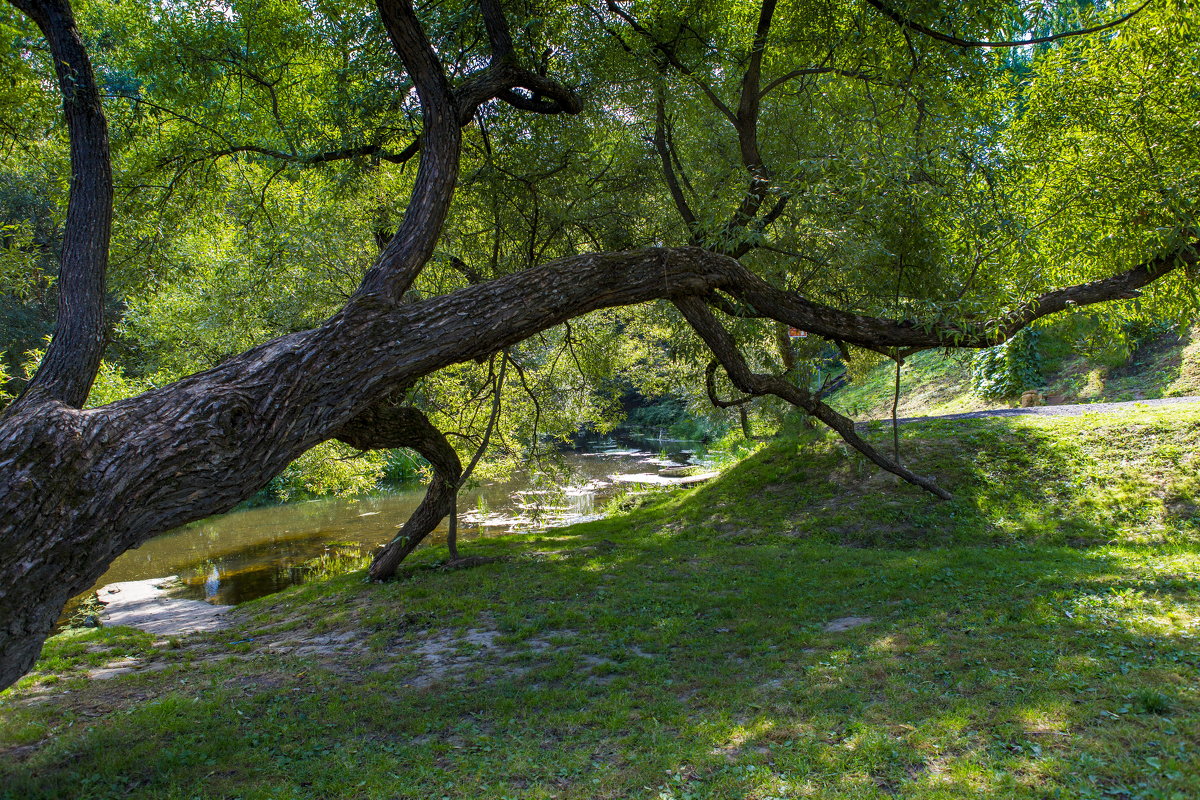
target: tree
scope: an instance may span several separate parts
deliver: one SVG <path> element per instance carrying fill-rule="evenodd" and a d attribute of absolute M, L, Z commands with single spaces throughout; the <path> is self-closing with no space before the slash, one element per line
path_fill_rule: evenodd
<path fill-rule="evenodd" d="M 27 671 L 68 598 L 87 588 L 124 551 L 169 528 L 232 508 L 309 448 L 334 438 L 361 449 L 407 446 L 424 453 L 436 470 L 436 478 L 420 508 L 370 568 L 372 577 L 383 578 L 451 510 L 462 464 L 442 433 L 407 400 L 407 390 L 423 377 L 470 360 L 481 360 L 591 311 L 666 299 L 699 337 L 710 378 L 722 371 L 745 398 L 776 396 L 817 418 L 876 464 L 941 497 L 949 495 L 859 438 L 852 423 L 786 375 L 760 370 L 769 359 L 750 354 L 743 344 L 776 324 L 796 326 L 840 345 L 903 357 L 920 349 L 993 346 L 1050 313 L 1120 298 L 1137 298 L 1144 286 L 1195 267 L 1197 194 L 1184 166 L 1174 172 L 1144 165 L 1136 200 L 1157 220 L 1154 234 L 1139 232 L 1095 258 L 1043 269 L 1045 255 L 1029 252 L 1033 231 L 1079 227 L 1051 195 L 1067 182 L 1060 173 L 1040 182 L 1029 174 L 1036 150 L 1022 136 L 1046 148 L 1045 100 L 1013 75 L 1036 68 L 1027 56 L 1001 62 L 994 48 L 1056 40 L 1019 34 L 1047 23 L 1077 23 L 1076 14 L 1034 20 L 986 3 L 979 12 L 929 20 L 875 0 L 864 6 L 814 2 L 806 13 L 780 17 L 775 0 L 677 8 L 615 2 L 559 10 L 559 27 L 544 34 L 563 51 L 560 67 L 580 81 L 621 73 L 626 95 L 594 100 L 592 113 L 619 125 L 649 111 L 648 144 L 666 190 L 626 201 L 673 209 L 679 220 L 642 231 L 651 246 L 606 251 L 604 235 L 540 264 L 537 247 L 509 272 L 493 278 L 439 251 L 464 159 L 464 127 L 503 127 L 502 105 L 527 115 L 578 115 L 586 109 L 575 91 L 548 75 L 552 59 L 517 44 L 498 0 L 431 11 L 425 26 L 407 0 L 378 0 L 378 17 L 419 103 L 420 134 L 400 150 L 378 141 L 309 154 L 286 142 L 283 149 L 243 143 L 196 154 L 199 161 L 251 155 L 306 167 L 360 157 L 390 163 L 419 162 L 402 219 L 395 231 L 380 231 L 381 250 L 340 310 L 313 327 L 270 339 L 211 368 L 134 397 L 83 410 L 110 333 L 105 317 L 105 279 L 113 229 L 113 179 L 102 93 L 68 0 L 11 0 L 40 30 L 52 54 L 70 145 L 72 177 L 59 266 L 57 328 L 38 372 L 0 419 L 0 686 Z M 1089 113 L 1057 125 L 1078 140 L 1078 160 L 1102 158 L 1115 122 L 1081 100 Z M 1081 47 L 1052 65 L 1067 97 L 1078 82 L 1062 76 L 1103 68 L 1102 49 Z M 481 42 L 431 43 L 427 30 L 467 15 L 482 24 Z M 433 265 L 460 270 L 467 283 L 442 294 L 410 291 Z M 828 115 L 787 116 L 787 103 L 774 102 L 794 82 Z M 1098 20 L 1094 11 L 1077 11 L 1086 24 L 1061 35 L 1094 39 L 1138 12 Z M 1112 272 L 1106 277 L 1036 293 L 1064 277 Z M 524 121 L 494 142 L 518 143 L 535 135 Z M 405 84 L 391 88 L 393 109 L 412 105 Z M 866 123 L 839 114 L 870 107 L 887 96 Z M 694 169 L 702 153 L 715 150 L 720 168 Z M 1007 31 L 1002 41 L 982 49 L 980 37 Z M 852 163 L 857 152 L 878 156 L 878 164 Z M 822 239 L 820 232 L 841 219 L 845 229 Z M 955 110 L 959 88 L 977 99 Z M 731 137 L 703 121 L 714 113 Z M 878 222 L 873 239 L 857 229 Z"/>

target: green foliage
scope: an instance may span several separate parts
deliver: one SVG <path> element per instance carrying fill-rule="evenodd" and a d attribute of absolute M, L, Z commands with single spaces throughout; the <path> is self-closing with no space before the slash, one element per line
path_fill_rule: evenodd
<path fill-rule="evenodd" d="M 629 412 L 624 423 L 625 426 L 640 429 L 647 429 L 651 432 L 668 429 L 681 419 L 687 410 L 685 401 L 675 398 L 664 398 L 648 405 L 636 407 Z"/>
<path fill-rule="evenodd" d="M 737 216 L 754 185 L 727 111 L 736 108 L 759 14 L 753 2 L 638 2 L 620 4 L 687 69 L 663 68 L 662 51 L 607 7 L 586 14 L 574 4 L 505 4 L 521 60 L 577 89 L 585 105 L 579 116 L 531 115 L 489 103 L 466 130 L 458 193 L 433 259 L 417 280 L 412 298 L 438 295 L 567 255 L 658 245 L 753 246 L 740 261 L 773 285 L 855 312 L 981 327 L 1037 292 L 1114 273 L 1177 244 L 1196 230 L 1200 195 L 1196 10 L 1178 2 L 1153 3 L 1115 31 L 1016 50 L 957 48 L 899 28 L 869 6 L 815 0 L 780 4 L 763 59 L 757 142 L 766 170 L 765 206 L 780 212 L 748 224 Z M 144 5 L 94 0 L 75 9 L 106 97 L 118 191 L 109 285 L 115 332 L 93 405 L 179 379 L 271 338 L 312 327 L 338 309 L 398 225 L 417 170 L 378 157 L 404 150 L 421 128 L 410 85 L 371 6 L 242 2 L 219 8 L 203 0 Z M 645 396 L 681 398 L 688 411 L 668 426 L 674 436 L 719 436 L 736 421 L 707 407 L 702 375 L 709 356 L 669 303 L 592 314 L 510 348 L 513 361 L 486 470 L 510 470 L 585 425 L 605 431 L 618 422 L 617 390 L 628 380 Z M 69 164 L 51 66 L 33 25 L 7 5 L 0 14 L 0 245 L 0 340 L 10 375 L 50 330 Z M 987 2 L 948 6 L 908 4 L 904 11 L 933 29 L 992 39 L 1094 24 L 1121 10 L 1104 4 Z M 424 379 L 409 395 L 470 456 L 483 437 L 495 364 L 468 363 Z M 455 82 L 482 63 L 486 34 L 475 4 L 455 1 L 420 8 L 428 32 Z M 806 381 L 824 365 L 823 342 L 781 346 L 774 322 L 726 319 L 753 370 L 780 373 L 794 356 L 793 378 Z M 1199 303 L 1192 278 L 1180 274 L 1134 300 L 1097 311 L 1097 330 L 1118 330 L 1127 322 L 1185 318 Z M 696 220 L 690 229 L 674 206 L 653 141 L 660 99 L 675 170 Z M 777 429 L 784 407 L 761 399 L 749 408 L 755 432 Z M 1008 355 L 987 367 L 986 391 L 1008 391 L 1030 375 L 1003 374 Z M 278 497 L 356 482 L 281 477 Z M 848 366 L 860 377 L 878 356 L 855 353 Z"/>
<path fill-rule="evenodd" d="M 982 396 L 993 398 L 1009 398 L 1020 395 L 1023 391 L 1043 386 L 1042 363 L 1039 347 L 1040 331 L 1027 327 L 1002 344 L 978 351 L 972 361 L 972 388 Z"/>
<path fill-rule="evenodd" d="M 254 496 L 249 505 L 293 502 L 329 495 L 347 497 L 365 494 L 375 489 L 384 473 L 384 456 L 375 452 L 361 454 L 348 446 L 334 441 L 319 444 L 297 459 Z"/>
<path fill-rule="evenodd" d="M 693 415 L 689 414 L 682 415 L 667 429 L 667 433 L 670 438 L 685 440 L 709 442 L 715 439 L 720 439 L 728 433 L 732 421 L 727 417 L 718 416 L 711 413 Z"/>
<path fill-rule="evenodd" d="M 1123 326 L 1116 332 L 1122 337 L 1105 347 L 1091 315 L 1073 315 L 1037 329 L 1037 351 L 1041 366 L 1039 381 L 1027 385 L 1062 403 L 1113 402 L 1200 394 L 1200 329 L 1187 327 L 1177 334 L 1166 320 L 1146 326 Z M 974 355 L 927 351 L 908 358 L 902 371 L 901 392 L 898 414 L 902 417 L 952 414 L 991 408 L 1012 402 L 1021 392 L 1003 397 L 985 397 L 977 391 L 973 375 Z M 830 402 L 841 411 L 857 418 L 890 418 L 895 370 L 886 362 L 832 395 Z"/>
<path fill-rule="evenodd" d="M 0 408 L 6 406 L 13 398 L 13 394 L 6 389 L 10 383 L 11 377 L 5 368 L 4 359 L 5 353 L 0 353 Z"/>
<path fill-rule="evenodd" d="M 96 407 L 137 395 L 149 387 L 145 381 L 130 378 L 120 367 L 107 361 L 103 361 L 98 372 L 88 397 L 88 407 Z"/>
<path fill-rule="evenodd" d="M 366 569 L 373 557 L 372 553 L 365 552 L 358 544 L 346 542 L 330 542 L 325 548 L 321 555 L 307 560 L 296 566 L 290 568 L 292 583 L 300 584 L 326 580 L 360 570 Z"/>
<path fill-rule="evenodd" d="M 134 396 L 150 388 L 147 382 L 129 377 L 120 366 L 107 361 L 102 361 L 88 396 L 86 407 L 96 407 Z M 45 355 L 45 349 L 34 349 L 25 353 L 22 361 L 21 374 L 23 382 L 32 378 Z M 0 365 L 0 387 L 11 380 Z"/>
<path fill-rule="evenodd" d="M 381 482 L 386 485 L 397 486 L 413 483 L 424 478 L 427 474 L 429 467 L 428 461 L 414 451 L 406 449 L 392 449 L 384 452 L 381 470 Z"/>

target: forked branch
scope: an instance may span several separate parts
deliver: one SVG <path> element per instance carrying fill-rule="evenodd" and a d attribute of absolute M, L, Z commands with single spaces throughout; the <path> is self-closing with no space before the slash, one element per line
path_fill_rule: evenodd
<path fill-rule="evenodd" d="M 733 338 L 714 316 L 703 299 L 694 296 L 674 299 L 676 306 L 724 367 L 734 385 L 750 396 L 774 395 L 802 409 L 834 430 L 846 442 L 880 467 L 925 490 L 942 499 L 951 499 L 951 495 L 931 478 L 914 473 L 881 453 L 857 434 L 853 421 L 841 415 L 809 392 L 779 377 L 754 372 L 750 369 Z"/>

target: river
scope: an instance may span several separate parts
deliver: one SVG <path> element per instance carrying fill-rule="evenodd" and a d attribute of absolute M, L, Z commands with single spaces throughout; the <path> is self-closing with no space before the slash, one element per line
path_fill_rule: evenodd
<path fill-rule="evenodd" d="M 360 559 L 391 539 L 424 496 L 424 487 L 411 487 L 350 500 L 335 498 L 232 512 L 191 524 L 159 536 L 118 557 L 96 585 L 174 575 L 181 579 L 175 595 L 221 604 L 236 604 L 263 596 Z M 656 472 L 660 467 L 702 462 L 700 442 L 605 440 L 558 454 L 568 477 L 556 485 L 545 486 L 546 477 L 522 473 L 504 481 L 484 482 L 459 493 L 459 538 L 462 542 L 488 535 L 537 530 L 582 521 L 598 514 L 605 500 L 631 485 L 612 480 L 613 475 Z M 446 530 L 444 522 L 423 547 L 444 542 Z"/>

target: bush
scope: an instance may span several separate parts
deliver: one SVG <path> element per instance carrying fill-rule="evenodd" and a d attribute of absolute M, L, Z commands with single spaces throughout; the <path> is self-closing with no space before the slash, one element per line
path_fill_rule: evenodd
<path fill-rule="evenodd" d="M 398 486 L 418 482 L 425 477 L 429 469 L 429 462 L 417 453 L 407 449 L 392 449 L 384 452 L 383 457 L 381 483 L 391 486 Z"/>
<path fill-rule="evenodd" d="M 1026 327 L 1007 341 L 997 346 L 979 351 L 972 360 L 972 389 L 984 397 L 998 398 L 1014 397 L 1026 390 L 1038 387 L 1043 383 L 1041 356 L 1039 350 L 1040 332 Z"/>

